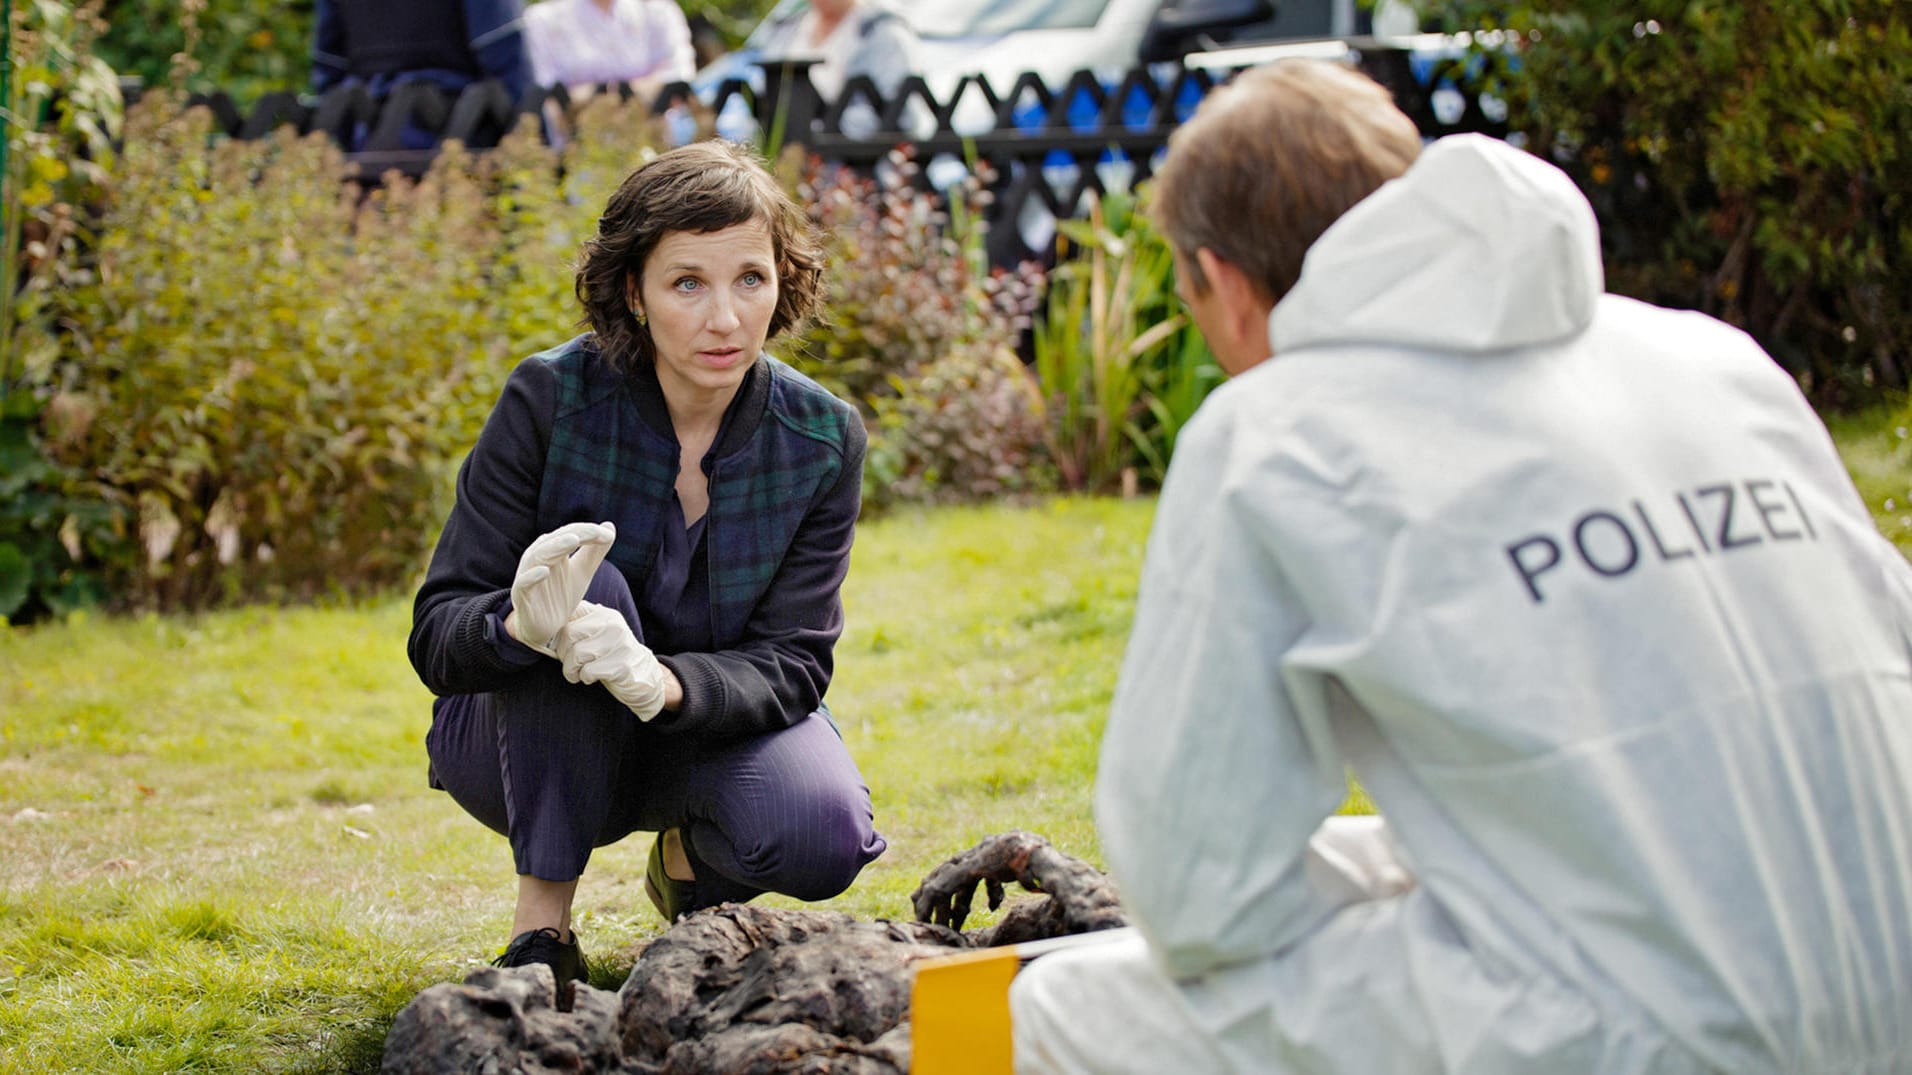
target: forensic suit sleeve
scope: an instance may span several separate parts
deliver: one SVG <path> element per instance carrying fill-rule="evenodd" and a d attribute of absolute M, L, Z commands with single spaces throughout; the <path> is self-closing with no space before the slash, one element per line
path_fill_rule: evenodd
<path fill-rule="evenodd" d="M 414 622 L 408 645 L 409 656 L 424 685 L 439 695 L 483 692 L 500 688 L 538 657 L 502 633 L 502 619 L 510 607 L 510 590 L 521 552 L 539 535 L 537 505 L 556 398 L 556 378 L 540 359 L 526 359 L 512 372 L 476 443 L 458 471 L 455 504 L 442 531 L 425 579 L 414 601 Z"/>
<path fill-rule="evenodd" d="M 821 703 L 833 671 L 833 648 L 844 626 L 840 587 L 847 574 L 859 509 L 866 437 L 860 421 L 851 413 L 843 426 L 840 469 L 831 485 L 820 490 L 780 562 L 774 578 L 753 611 L 739 643 L 713 653 L 680 653 L 659 658 L 679 680 L 685 695 L 677 713 L 664 713 L 655 725 L 668 732 L 733 737 L 786 727 L 814 711 Z"/>
<path fill-rule="evenodd" d="M 1095 793 L 1096 815 L 1106 857 L 1128 910 L 1170 974 L 1180 977 L 1276 953 L 1318 926 L 1341 903 L 1309 884 L 1309 838 L 1346 796 L 1346 777 L 1323 704 L 1296 695 L 1284 671 L 1286 654 L 1313 628 L 1263 519 L 1281 508 L 1282 492 L 1245 442 L 1256 434 L 1260 416 L 1234 414 L 1225 385 L 1185 431 L 1160 499 L 1147 551 L 1136 613 L 1103 743 Z"/>

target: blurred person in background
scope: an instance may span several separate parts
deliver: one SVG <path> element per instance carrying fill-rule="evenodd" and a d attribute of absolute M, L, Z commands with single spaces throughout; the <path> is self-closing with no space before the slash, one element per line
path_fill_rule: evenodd
<path fill-rule="evenodd" d="M 1880 533 L 1800 387 L 1748 336 L 1711 318 L 1606 294 L 1594 210 L 1560 169 L 1499 140 L 1463 134 L 1428 145 L 1379 84 L 1338 64 L 1292 61 L 1245 71 L 1207 97 L 1171 138 L 1151 209 L 1175 260 L 1176 288 L 1230 378 L 1205 401 L 1178 441 L 1148 542 L 1132 633 L 1102 743 L 1094 806 L 1104 852 L 1138 936 L 1037 958 L 1010 986 L 1017 1071 L 1035 1073 L 1693 1074 L 1912 1072 L 1912 566 Z M 1383 816 L 1336 816 L 1353 774 Z"/>
<path fill-rule="evenodd" d="M 524 35 L 520 0 L 409 0 L 403 4 L 384 0 L 316 0 L 311 87 L 320 94 L 342 84 L 359 83 L 377 98 L 408 82 L 423 81 L 437 86 L 454 96 L 473 82 L 496 78 L 516 102 L 533 79 Z"/>
<path fill-rule="evenodd" d="M 700 69 L 721 57 L 729 50 L 721 32 L 706 14 L 700 12 L 689 17 L 688 22 L 696 67 Z"/>
<path fill-rule="evenodd" d="M 688 80 L 697 69 L 689 24 L 675 0 L 545 0 L 531 5 L 525 13 L 526 35 L 535 82 L 543 86 L 564 85 L 575 99 L 602 85 L 627 84 L 640 101 L 650 105 L 664 84 Z"/>
<path fill-rule="evenodd" d="M 919 67 L 917 35 L 901 14 L 873 0 L 813 0 L 774 24 L 761 52 L 765 60 L 811 59 L 817 61 L 808 69 L 811 82 L 825 103 L 835 103 L 851 77 L 868 76 L 886 102 Z M 843 115 L 842 132 L 852 137 L 866 138 L 879 128 L 876 112 L 861 102 Z M 905 116 L 903 126 L 914 131 L 928 115 L 915 101 Z"/>

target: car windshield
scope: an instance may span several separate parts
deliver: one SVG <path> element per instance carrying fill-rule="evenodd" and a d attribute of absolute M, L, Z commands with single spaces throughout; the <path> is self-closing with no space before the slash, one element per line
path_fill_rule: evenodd
<path fill-rule="evenodd" d="M 920 36 L 932 38 L 994 35 L 1023 30 L 1088 28 L 1094 27 L 1110 0 L 937 0 L 909 7 L 907 16 Z"/>
<path fill-rule="evenodd" d="M 911 4 L 895 3 L 892 8 L 903 14 L 921 37 L 932 39 L 998 35 L 1017 31 L 1047 29 L 1078 29 L 1094 27 L 1111 0 L 930 0 Z M 759 47 L 772 24 L 799 14 L 808 7 L 807 0 L 783 0 L 751 36 L 749 44 Z"/>

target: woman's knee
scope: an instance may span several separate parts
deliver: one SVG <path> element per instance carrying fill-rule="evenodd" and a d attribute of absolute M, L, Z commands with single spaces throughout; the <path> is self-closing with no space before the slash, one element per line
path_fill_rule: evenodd
<path fill-rule="evenodd" d="M 806 901 L 826 900 L 846 890 L 869 862 L 875 859 L 887 846 L 873 828 L 866 793 L 806 796 L 802 807 L 779 813 L 775 824 L 757 832 L 731 836 L 739 865 L 756 876 L 749 879 L 758 886 Z"/>
<path fill-rule="evenodd" d="M 425 737 L 431 786 L 446 791 L 459 806 L 488 827 L 502 834 L 507 830 L 507 813 L 498 746 L 497 728 L 483 696 L 461 695 L 438 699 L 434 704 L 433 722 Z"/>

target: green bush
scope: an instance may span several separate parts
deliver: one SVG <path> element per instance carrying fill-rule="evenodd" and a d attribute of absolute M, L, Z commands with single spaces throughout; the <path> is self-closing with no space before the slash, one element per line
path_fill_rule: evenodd
<path fill-rule="evenodd" d="M 0 401 L 0 624 L 31 621 L 102 603 L 108 596 L 96 558 L 119 546 L 125 520 L 109 503 L 95 499 L 71 496 L 64 491 L 75 476 L 47 460 L 36 439 L 41 409 L 33 394 L 17 392 Z"/>
<path fill-rule="evenodd" d="M 527 122 L 498 148 L 475 157 L 450 145 L 420 182 L 389 175 L 369 192 L 346 180 L 348 162 L 323 136 L 297 137 L 289 128 L 254 143 L 214 135 L 208 115 L 156 90 L 133 113 L 105 203 L 95 252 L 99 273 L 61 294 L 67 334 L 33 381 L 33 440 L 0 446 L 35 463 L 21 470 L 58 498 L 20 499 L 0 528 L 31 516 L 38 543 L 21 555 L 49 593 L 72 580 L 50 574 L 59 553 L 102 575 L 116 606 L 177 609 L 386 591 L 414 578 L 447 506 L 451 475 L 515 361 L 578 330 L 571 263 L 613 188 L 662 139 L 644 108 L 602 96 L 581 107 L 560 162 Z M 954 222 L 913 186 L 907 161 L 879 185 L 830 169 L 805 180 L 835 245 L 827 315 L 801 339 L 795 360 L 860 404 L 874 428 L 870 503 L 967 499 L 1052 487 L 1029 376 L 1013 355 L 1039 294 L 1040 272 L 991 272 L 975 226 L 980 183 L 958 196 Z"/>
<path fill-rule="evenodd" d="M 1703 310 L 1746 328 L 1825 403 L 1862 401 L 1874 384 L 1905 385 L 1912 335 L 1912 185 L 1912 25 L 1897 0 L 1751 0 L 1635 3 L 1616 0 L 1449 0 L 1441 6 L 1452 27 L 1505 26 L 1518 35 L 1518 50 L 1486 49 L 1527 146 L 1562 164 L 1588 194 L 1601 218 L 1610 289 L 1660 303 Z"/>
<path fill-rule="evenodd" d="M 443 517 L 452 474 L 515 361 L 578 330 L 571 263 L 612 189 L 662 139 L 643 106 L 600 96 L 581 108 L 560 161 L 528 122 L 496 149 L 474 157 L 451 145 L 419 183 L 391 175 L 368 192 L 348 180 L 346 159 L 322 136 L 298 138 L 288 129 L 255 143 L 215 136 L 204 110 L 181 113 L 177 98 L 156 90 L 132 116 L 94 247 L 99 271 L 60 293 L 64 335 L 32 378 L 31 438 L 0 439 L 8 458 L 35 459 L 18 471 L 49 496 L 16 498 L 0 527 L 33 527 L 31 548 L 0 562 L 0 582 L 26 572 L 47 595 L 43 609 L 76 597 L 75 570 L 102 575 L 117 606 L 175 609 L 377 592 L 411 582 Z M 1043 294 L 1040 270 L 992 271 L 982 245 L 983 176 L 958 189 L 948 207 L 920 189 L 914 164 L 899 155 L 876 181 L 789 155 L 782 166 L 831 238 L 826 314 L 796 340 L 792 360 L 860 406 L 872 430 L 867 503 L 960 501 L 1055 488 L 1063 401 L 1089 385 L 1052 366 L 1047 398 L 1015 356 Z M 1173 310 L 1165 248 L 1125 200 L 1106 221 L 1072 235 L 1126 266 L 1141 252 L 1146 268 L 1058 324 L 1090 325 L 1094 346 L 1122 351 L 1128 380 L 1107 444 L 1119 464 L 1159 478 L 1178 430 L 1216 378 L 1205 348 Z M 1107 486 L 1107 470 L 1076 486 Z"/>
<path fill-rule="evenodd" d="M 4 124 L 4 169 L 0 169 L 0 621 L 34 619 L 96 601 L 104 588 L 88 560 L 113 544 L 121 521 L 107 504 L 68 494 L 71 474 L 45 457 L 41 432 L 43 413 L 57 405 L 62 375 L 61 347 L 66 331 L 60 317 L 61 297 L 94 281 L 91 250 L 102 183 L 112 162 L 122 111 L 115 73 L 90 52 L 102 28 L 95 11 L 49 0 L 26 0 L 10 8 L 7 79 L 0 91 L 0 124 Z"/>
<path fill-rule="evenodd" d="M 897 503 L 953 503 L 1021 495 L 1056 488 L 1054 471 L 1043 450 L 1043 428 L 1036 385 L 1015 355 L 1008 351 L 971 347 L 957 350 L 918 369 L 908 381 L 898 380 L 895 395 L 876 398 L 873 434 L 865 472 L 866 502 L 875 508 Z"/>
<path fill-rule="evenodd" d="M 304 90 L 309 84 L 314 0 L 108 0 L 103 5 L 109 28 L 99 45 L 100 55 L 123 74 L 139 77 L 149 88 L 169 85 L 177 72 L 186 90 L 225 90 L 236 100 L 250 100 L 269 90 Z"/>
<path fill-rule="evenodd" d="M 135 519 L 133 554 L 112 579 L 117 600 L 171 608 L 383 591 L 413 578 L 444 514 L 451 470 L 468 449 L 508 370 L 518 359 L 575 331 L 568 266 L 612 187 L 658 139 L 648 115 L 608 100 L 582 113 L 563 176 L 530 122 L 479 160 L 450 145 L 419 183 L 391 176 L 362 199 L 339 152 L 321 134 L 297 139 L 288 128 L 258 143 L 213 138 L 207 114 L 155 93 L 134 110 L 100 240 L 98 283 L 73 296 L 71 356 L 45 431 L 53 462 L 88 476 L 84 490 Z"/>

